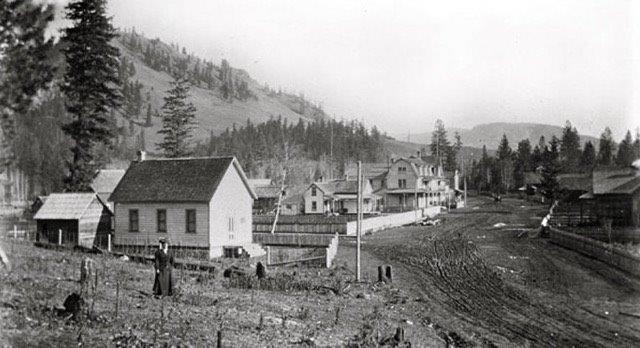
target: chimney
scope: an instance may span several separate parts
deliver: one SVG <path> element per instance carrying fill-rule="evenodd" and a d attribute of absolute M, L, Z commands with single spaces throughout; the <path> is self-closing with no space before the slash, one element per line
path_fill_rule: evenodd
<path fill-rule="evenodd" d="M 141 151 L 137 151 L 137 158 L 138 162 L 141 162 L 146 160 L 146 151 L 145 151 L 139 150 Z"/>

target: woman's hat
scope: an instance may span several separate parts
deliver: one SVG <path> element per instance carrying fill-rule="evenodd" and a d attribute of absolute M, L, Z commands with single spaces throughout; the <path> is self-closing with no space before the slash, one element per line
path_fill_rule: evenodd
<path fill-rule="evenodd" d="M 160 238 L 159 241 L 159 243 L 164 244 L 168 244 L 169 240 L 168 242 L 168 239 L 164 238 Z"/>

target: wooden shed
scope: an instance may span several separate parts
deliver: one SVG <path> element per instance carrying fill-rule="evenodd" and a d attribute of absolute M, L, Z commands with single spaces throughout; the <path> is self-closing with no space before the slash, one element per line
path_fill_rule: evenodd
<path fill-rule="evenodd" d="M 64 245 L 85 247 L 90 248 L 94 246 L 107 247 L 107 236 L 111 230 L 111 220 L 113 215 L 110 210 L 95 193 L 57 193 L 49 195 L 34 217 L 37 224 L 37 241 L 54 244 L 60 243 Z"/>

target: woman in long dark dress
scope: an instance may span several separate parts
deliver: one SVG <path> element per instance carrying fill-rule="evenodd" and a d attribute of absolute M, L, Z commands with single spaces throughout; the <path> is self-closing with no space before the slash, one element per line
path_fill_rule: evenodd
<path fill-rule="evenodd" d="M 162 238 L 160 241 L 160 248 L 154 253 L 155 261 L 155 277 L 153 289 L 154 295 L 163 296 L 171 296 L 173 293 L 173 282 L 172 275 L 173 257 L 168 254 L 168 242 Z"/>

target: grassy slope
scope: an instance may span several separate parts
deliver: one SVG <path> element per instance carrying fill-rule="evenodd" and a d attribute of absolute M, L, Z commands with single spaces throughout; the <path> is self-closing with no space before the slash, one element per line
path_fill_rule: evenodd
<path fill-rule="evenodd" d="M 218 134 L 234 124 L 244 125 L 249 118 L 253 123 L 259 123 L 267 120 L 271 117 L 281 116 L 291 122 L 296 122 L 301 118 L 308 121 L 310 118 L 302 116 L 295 112 L 279 99 L 266 95 L 253 80 L 249 88 L 258 96 L 257 100 L 251 99 L 244 101 L 235 100 L 231 102 L 222 100 L 217 91 L 196 87 L 191 88 L 191 99 L 197 110 L 197 119 L 199 126 L 195 133 L 195 139 L 202 140 L 207 138 L 211 130 Z M 170 89 L 170 83 L 172 79 L 167 73 L 154 70 L 144 64 L 141 58 L 116 41 L 115 44 L 128 59 L 132 59 L 137 73 L 132 79 L 139 80 L 144 86 L 142 96 L 150 92 L 152 108 L 160 110 L 164 102 L 165 92 Z M 145 133 L 147 144 L 155 144 L 158 140 L 157 132 L 160 128 L 160 119 L 153 119 L 153 127 L 145 129 Z"/>

